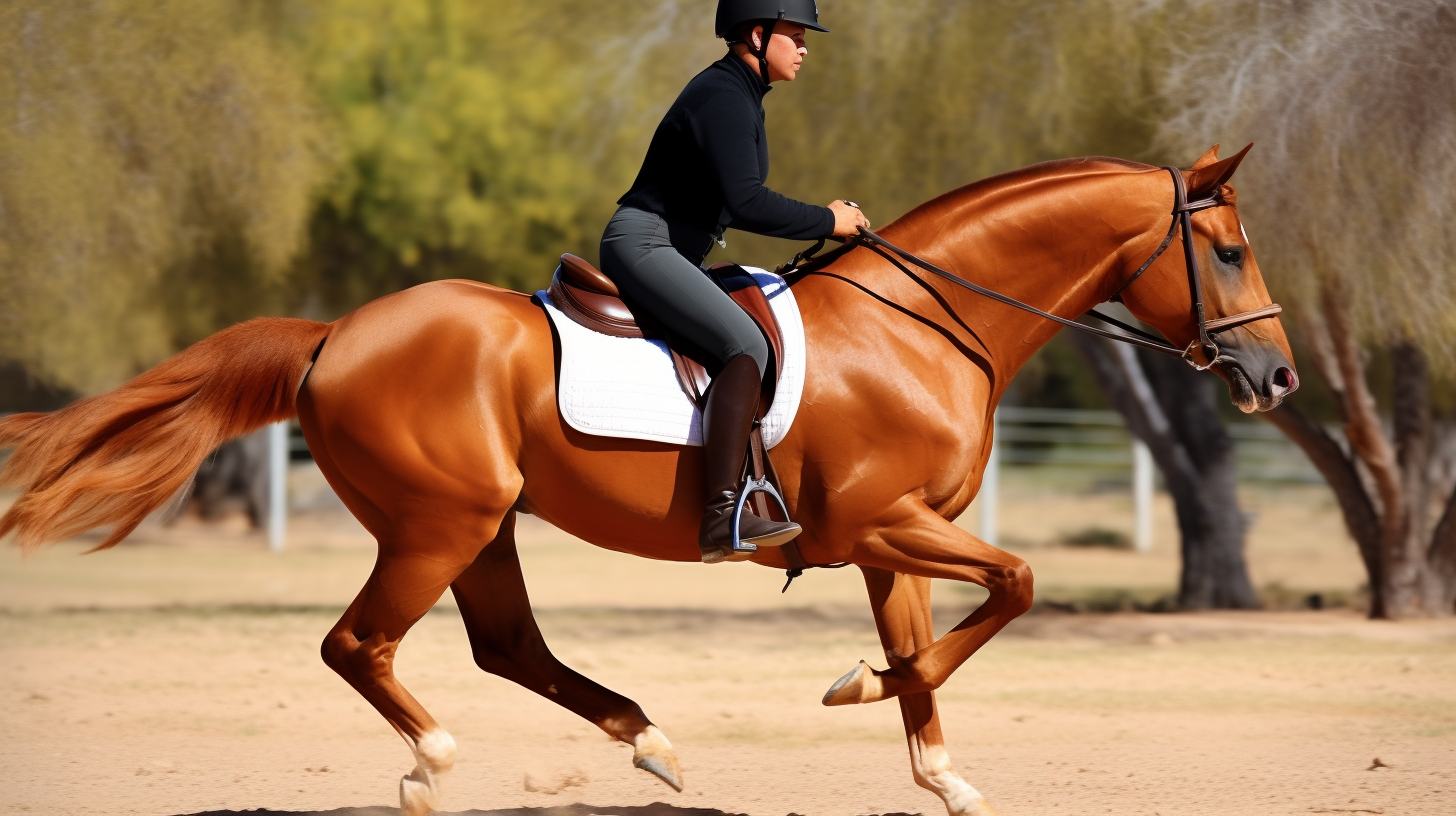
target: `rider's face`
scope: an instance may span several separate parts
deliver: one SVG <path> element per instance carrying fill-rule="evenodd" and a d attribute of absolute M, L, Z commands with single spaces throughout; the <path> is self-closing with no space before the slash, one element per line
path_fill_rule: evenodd
<path fill-rule="evenodd" d="M 805 42 L 806 28 L 800 24 L 781 22 L 776 25 L 768 46 L 769 81 L 793 81 L 807 53 Z M 763 27 L 755 27 L 751 35 L 755 41 L 755 46 L 762 42 Z"/>

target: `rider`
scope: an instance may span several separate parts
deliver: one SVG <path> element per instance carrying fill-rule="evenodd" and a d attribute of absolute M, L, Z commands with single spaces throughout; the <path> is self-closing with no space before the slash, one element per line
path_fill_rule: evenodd
<path fill-rule="evenodd" d="M 799 240 L 852 235 L 869 224 L 857 207 L 840 199 L 823 208 L 788 199 L 764 186 L 769 165 L 762 99 L 774 81 L 793 81 L 806 52 L 805 30 L 829 31 L 819 25 L 815 0 L 719 0 L 715 32 L 729 43 L 729 52 L 690 81 L 657 127 L 640 172 L 604 231 L 600 252 L 602 271 L 615 282 L 629 306 L 662 326 L 714 374 L 703 413 L 706 495 L 698 542 L 704 563 L 717 563 L 733 553 L 731 521 L 741 487 L 739 479 L 770 353 L 767 342 L 755 323 L 703 270 L 702 263 L 715 239 L 721 243 L 726 226 L 771 236 Z M 740 540 L 763 546 L 783 545 L 800 533 L 798 524 L 766 520 L 745 512 L 740 521 Z"/>

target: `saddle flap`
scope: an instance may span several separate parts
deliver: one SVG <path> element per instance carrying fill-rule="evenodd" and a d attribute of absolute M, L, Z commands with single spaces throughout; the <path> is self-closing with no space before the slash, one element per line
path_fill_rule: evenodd
<path fill-rule="evenodd" d="M 764 334 L 772 353 L 772 371 L 766 372 L 762 402 L 762 411 L 766 412 L 772 403 L 778 377 L 783 368 L 783 340 L 782 329 L 763 291 L 752 274 L 736 264 L 720 263 L 713 266 L 709 271 L 728 294 L 754 321 Z"/>

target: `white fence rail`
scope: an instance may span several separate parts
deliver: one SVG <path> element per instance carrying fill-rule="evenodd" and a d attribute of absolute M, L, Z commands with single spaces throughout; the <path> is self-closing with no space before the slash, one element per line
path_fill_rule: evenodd
<path fill-rule="evenodd" d="M 1152 509 L 1156 470 L 1150 450 L 1128 432 L 1120 414 L 1110 411 L 1032 408 L 1002 406 L 995 414 L 995 439 L 977 500 L 980 514 L 978 535 L 993 545 L 998 540 L 998 502 L 1005 468 L 1058 472 L 1075 479 L 1111 482 L 1126 479 L 1132 498 L 1134 517 L 1132 540 L 1136 552 L 1151 552 L 1153 541 Z M 1318 483 L 1323 481 L 1302 452 L 1274 427 L 1263 423 L 1229 423 L 1224 426 L 1235 441 L 1240 481 Z"/>
<path fill-rule="evenodd" d="M 1004 467 L 1050 469 L 1073 472 L 1101 470 L 1106 477 L 1125 473 L 1134 508 L 1133 543 L 1138 552 L 1150 552 L 1153 540 L 1152 501 L 1155 485 L 1155 467 L 1148 448 L 1129 434 L 1119 413 L 1108 411 L 1003 407 L 996 412 L 996 436 L 977 501 L 980 511 L 978 535 L 994 545 L 998 538 L 998 504 Z M 1236 442 L 1240 481 L 1254 482 L 1321 483 L 1321 478 L 1299 449 L 1270 424 L 1237 422 L 1224 425 Z M 287 486 L 288 464 L 292 453 L 308 450 L 292 421 L 269 426 L 267 467 L 269 477 L 267 531 L 270 550 L 281 552 L 286 546 L 288 502 Z"/>
<path fill-rule="evenodd" d="M 272 552 L 282 552 L 286 544 L 286 526 L 288 506 L 287 481 L 290 452 L 289 442 L 291 422 L 285 421 L 269 425 L 267 429 L 268 508 L 267 527 L 269 547 Z"/>

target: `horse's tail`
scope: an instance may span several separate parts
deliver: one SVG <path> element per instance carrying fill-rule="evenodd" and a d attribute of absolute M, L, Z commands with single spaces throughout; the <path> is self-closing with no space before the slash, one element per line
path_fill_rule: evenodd
<path fill-rule="evenodd" d="M 98 549 L 113 547 L 184 487 L 208 454 L 226 441 L 296 414 L 296 393 L 316 351 L 330 331 L 330 324 L 287 318 L 259 318 L 230 327 L 203 340 L 111 392 L 82 400 L 53 413 L 26 413 L 0 419 L 0 449 L 16 448 L 0 472 L 0 488 L 20 486 L 24 493 L 0 519 L 0 538 L 13 530 L 25 552 L 106 524 L 115 528 Z"/>

